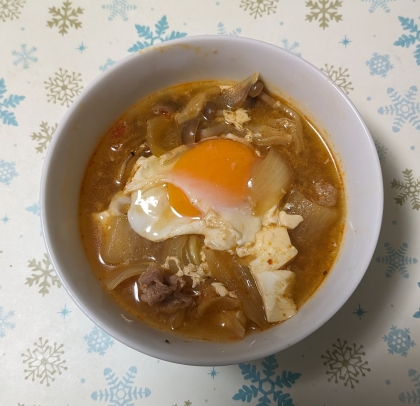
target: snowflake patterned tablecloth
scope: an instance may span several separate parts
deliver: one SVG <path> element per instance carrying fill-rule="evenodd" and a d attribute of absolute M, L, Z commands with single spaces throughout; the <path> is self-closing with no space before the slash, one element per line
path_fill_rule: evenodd
<path fill-rule="evenodd" d="M 35 405 L 219 405 L 379 405 L 420 404 L 420 168 L 420 0 L 213 0 L 168 2 L 163 0 L 0 0 L 0 405 L 30 406 Z M 377 248 L 365 277 L 354 294 L 336 316 L 311 336 L 287 350 L 254 362 L 234 366 L 201 368 L 174 365 L 139 354 L 117 342 L 89 321 L 78 309 L 64 290 L 52 267 L 44 246 L 39 217 L 39 183 L 46 151 L 63 114 L 86 85 L 118 60 L 135 51 L 175 38 L 200 34 L 237 35 L 259 39 L 282 47 L 306 59 L 330 76 L 354 102 L 372 133 L 383 170 L 385 201 L 383 225 Z"/>

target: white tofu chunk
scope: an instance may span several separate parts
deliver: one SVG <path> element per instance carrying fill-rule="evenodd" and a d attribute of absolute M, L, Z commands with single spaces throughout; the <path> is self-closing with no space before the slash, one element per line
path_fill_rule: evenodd
<path fill-rule="evenodd" d="M 287 229 L 281 226 L 275 226 L 271 227 L 264 227 L 256 234 L 255 243 L 249 250 L 249 253 L 257 257 L 250 262 L 250 268 L 253 274 L 264 271 L 272 271 L 277 270 L 292 260 L 296 255 L 298 251 L 291 243 Z"/>
<path fill-rule="evenodd" d="M 286 227 L 288 229 L 294 229 L 303 221 L 303 217 L 299 215 L 293 215 L 289 214 L 284 211 L 281 211 L 275 206 L 268 210 L 264 216 L 262 222 L 263 226 L 273 225 L 272 224 Z"/>
<path fill-rule="evenodd" d="M 254 276 L 261 294 L 267 319 L 271 323 L 284 321 L 296 314 L 297 310 L 294 302 L 292 298 L 292 291 L 295 280 L 295 276 L 294 272 L 287 270 L 276 270 L 274 271 L 262 271 L 254 274 Z"/>

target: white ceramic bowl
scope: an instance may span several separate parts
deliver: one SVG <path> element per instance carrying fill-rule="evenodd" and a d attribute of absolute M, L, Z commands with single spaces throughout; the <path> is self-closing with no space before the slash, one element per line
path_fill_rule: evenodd
<path fill-rule="evenodd" d="M 301 340 L 320 327 L 337 312 L 357 287 L 367 268 L 376 245 L 382 219 L 383 199 L 381 170 L 373 141 L 357 110 L 336 84 L 315 67 L 302 59 L 278 47 L 254 40 L 221 36 L 186 37 L 127 57 L 103 73 L 88 86 L 69 109 L 55 132 L 45 163 L 41 190 L 43 230 L 48 251 L 54 266 L 63 284 L 72 298 L 91 320 L 116 339 L 138 351 L 171 362 L 194 365 L 222 365 L 238 363 L 267 356 L 282 350 Z M 78 213 L 79 190 L 88 160 L 102 135 L 136 101 L 158 90 L 180 83 L 206 79 L 243 79 L 258 70 L 267 86 L 304 113 L 319 129 L 334 152 L 343 174 L 347 199 L 347 217 L 345 233 L 340 253 L 333 270 L 314 296 L 300 309 L 297 315 L 287 321 L 264 332 L 253 334 L 239 342 L 226 344 L 198 341 L 170 335 L 138 322 L 128 323 L 121 315 L 132 318 L 116 304 L 101 287 L 91 271 L 79 236 Z"/>

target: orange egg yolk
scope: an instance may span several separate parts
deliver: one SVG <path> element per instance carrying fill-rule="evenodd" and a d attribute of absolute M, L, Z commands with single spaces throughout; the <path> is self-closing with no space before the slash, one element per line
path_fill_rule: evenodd
<path fill-rule="evenodd" d="M 235 207 L 245 202 L 249 195 L 249 188 L 248 183 L 252 175 L 252 167 L 258 158 L 253 149 L 240 142 L 226 139 L 214 139 L 201 142 L 182 155 L 172 169 L 172 175 L 184 180 L 183 185 L 188 188 L 189 179 L 199 186 L 194 188 L 194 197 L 200 199 L 200 189 L 208 195 L 210 191 L 213 200 L 217 200 L 217 205 L 225 207 Z M 188 198 L 180 188 L 172 184 L 168 184 L 168 199 L 175 212 L 182 216 L 195 217 L 200 217 L 201 212 L 191 204 Z"/>

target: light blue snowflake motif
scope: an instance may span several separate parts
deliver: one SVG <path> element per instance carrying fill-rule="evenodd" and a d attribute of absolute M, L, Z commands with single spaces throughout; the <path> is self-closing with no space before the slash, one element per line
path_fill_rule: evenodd
<path fill-rule="evenodd" d="M 219 372 L 214 369 L 216 368 L 212 367 L 212 369 L 208 374 L 212 377 L 213 381 L 214 379 L 218 374 Z"/>
<path fill-rule="evenodd" d="M 360 303 L 358 307 L 354 312 L 351 313 L 355 315 L 360 319 L 358 320 L 361 320 L 363 316 L 364 317 L 367 312 L 367 311 L 362 308 L 361 309 Z"/>
<path fill-rule="evenodd" d="M 389 55 L 379 55 L 378 53 L 374 53 L 371 59 L 366 62 L 366 65 L 369 67 L 371 76 L 378 75 L 384 78 L 391 69 L 393 69 L 393 65 L 390 63 L 389 59 Z"/>
<path fill-rule="evenodd" d="M 229 32 L 227 32 L 227 31 L 224 24 L 221 22 L 220 22 L 217 27 L 218 27 L 218 34 L 220 35 L 224 35 L 237 36 L 241 33 L 241 29 L 239 28 L 237 28 Z"/>
<path fill-rule="evenodd" d="M 115 61 L 110 58 L 109 58 L 107 59 L 105 64 L 99 67 L 100 71 L 104 72 L 106 70 L 111 66 L 115 64 L 117 62 Z"/>
<path fill-rule="evenodd" d="M 40 216 L 40 207 L 38 203 L 34 203 L 33 205 L 26 208 L 26 210 L 38 216 Z"/>
<path fill-rule="evenodd" d="M 10 320 L 15 314 L 13 310 L 6 312 L 3 311 L 3 307 L 0 306 L 0 338 L 4 338 L 6 334 L 6 330 L 11 330 L 15 328 L 15 324 L 10 321 Z"/>
<path fill-rule="evenodd" d="M 386 277 L 390 278 L 394 273 L 399 272 L 404 278 L 408 278 L 409 274 L 406 266 L 410 264 L 417 264 L 417 258 L 407 257 L 406 254 L 408 247 L 408 243 L 403 243 L 396 251 L 389 242 L 384 244 L 387 255 L 385 256 L 380 256 L 376 257 L 376 261 L 380 263 L 384 263 L 388 265 L 386 272 Z"/>
<path fill-rule="evenodd" d="M 386 156 L 388 149 L 381 143 L 377 140 L 374 140 L 375 148 L 376 148 L 380 163 L 382 164 L 385 163 L 386 157 Z"/>
<path fill-rule="evenodd" d="M 414 347 L 415 343 L 411 338 L 410 334 L 410 330 L 408 328 L 400 329 L 396 326 L 392 326 L 388 335 L 383 335 L 383 340 L 388 344 L 388 351 L 390 355 L 395 353 L 400 355 L 406 357 L 408 352 L 411 347 Z"/>
<path fill-rule="evenodd" d="M 33 205 L 26 208 L 27 211 L 32 213 L 37 216 L 40 217 L 40 207 L 38 203 L 34 203 Z M 41 226 L 40 230 L 40 234 L 41 238 L 43 235 L 43 231 Z"/>
<path fill-rule="evenodd" d="M 294 42 L 291 44 L 289 44 L 289 40 L 288 39 L 284 39 L 280 42 L 282 42 L 282 48 L 300 57 L 301 55 L 301 53 L 297 51 L 298 46 L 299 48 L 299 44 L 298 42 Z"/>
<path fill-rule="evenodd" d="M 82 42 L 81 43 L 76 49 L 80 51 L 80 53 L 82 53 L 87 49 L 89 48 Z"/>
<path fill-rule="evenodd" d="M 416 318 L 420 318 L 420 307 L 419 310 L 413 314 L 413 317 Z"/>
<path fill-rule="evenodd" d="M 411 379 L 416 389 L 411 390 L 404 393 L 400 393 L 398 397 L 399 401 L 403 403 L 407 403 L 420 404 L 420 375 L 416 370 L 412 369 L 408 370 L 408 375 Z"/>
<path fill-rule="evenodd" d="M 130 5 L 128 4 L 128 0 L 112 0 L 112 4 L 104 5 L 101 7 L 104 9 L 109 10 L 111 11 L 108 20 L 111 21 L 116 17 L 119 16 L 125 21 L 129 20 L 128 19 L 127 11 L 129 11 L 137 9 L 137 5 Z"/>
<path fill-rule="evenodd" d="M 371 8 L 370 6 L 369 12 L 372 13 L 377 9 L 379 8 L 383 9 L 387 14 L 388 12 L 389 14 L 390 10 L 388 6 L 388 3 L 396 0 L 362 0 L 363 2 L 367 2 L 372 3 Z"/>
<path fill-rule="evenodd" d="M 138 36 L 145 40 L 136 42 L 132 47 L 128 49 L 128 52 L 136 52 L 150 46 L 154 45 L 156 41 L 164 42 L 178 38 L 186 37 L 187 33 L 180 32 L 176 31 L 172 31 L 171 34 L 165 35 L 169 27 L 166 16 L 165 14 L 155 25 L 156 32 L 154 34 L 151 30 L 149 26 L 139 25 L 135 25 L 137 32 Z"/>
<path fill-rule="evenodd" d="M 414 53 L 414 57 L 416 61 L 417 65 L 420 65 L 420 29 L 417 24 L 414 23 L 414 19 L 405 18 L 400 16 L 399 19 L 404 31 L 408 31 L 412 34 L 408 35 L 404 34 L 398 38 L 398 40 L 393 45 L 408 48 L 413 45 L 418 41 L 419 42 L 416 46 Z"/>
<path fill-rule="evenodd" d="M 18 123 L 13 112 L 8 109 L 12 108 L 16 108 L 16 106 L 20 104 L 21 101 L 25 99 L 25 96 L 20 96 L 11 94 L 9 97 L 4 98 L 7 90 L 5 82 L 2 77 L 0 80 L 0 120 L 2 120 L 4 124 L 17 126 Z"/>
<path fill-rule="evenodd" d="M 349 45 L 352 41 L 347 38 L 346 35 L 345 35 L 343 40 L 338 43 L 341 43 L 346 49 L 348 44 Z"/>
<path fill-rule="evenodd" d="M 21 46 L 21 50 L 19 51 L 16 50 L 12 51 L 12 55 L 17 57 L 16 58 L 14 62 L 13 60 L 13 64 L 16 66 L 20 64 L 22 64 L 22 65 L 24 69 L 28 69 L 30 65 L 31 62 L 37 62 L 38 60 L 39 59 L 32 54 L 37 51 L 37 48 L 33 47 L 29 49 L 28 49 L 26 44 L 22 44 Z"/>
<path fill-rule="evenodd" d="M 6 213 L 3 218 L 0 220 L 5 224 L 7 224 L 10 220 L 10 219 Z"/>
<path fill-rule="evenodd" d="M 380 107 L 377 112 L 382 115 L 391 115 L 395 116 L 392 128 L 393 132 L 399 132 L 405 123 L 408 122 L 414 126 L 418 130 L 420 130 L 420 118 L 418 114 L 420 113 L 420 103 L 416 103 L 415 100 L 418 90 L 416 86 L 411 86 L 405 95 L 400 95 L 397 91 L 392 88 L 388 88 L 387 91 L 393 104 L 388 106 Z"/>
<path fill-rule="evenodd" d="M 5 185 L 9 185 L 12 180 L 16 177 L 18 176 L 18 174 L 15 168 L 15 162 L 8 162 L 1 159 L 0 162 L 0 183 L 4 183 Z"/>
<path fill-rule="evenodd" d="M 134 406 L 134 400 L 145 398 L 151 395 L 151 390 L 149 388 L 133 387 L 134 379 L 137 373 L 137 367 L 131 366 L 123 379 L 119 379 L 111 369 L 107 367 L 104 371 L 104 374 L 108 387 L 102 390 L 96 391 L 91 394 L 91 398 L 96 401 L 97 400 L 107 402 L 109 406 Z"/>
<path fill-rule="evenodd" d="M 63 309 L 62 307 L 61 311 L 60 311 L 56 313 L 61 314 L 61 316 L 65 319 L 72 311 L 67 308 L 65 303 Z"/>
<path fill-rule="evenodd" d="M 114 344 L 114 342 L 109 335 L 100 329 L 95 325 L 89 335 L 85 335 L 84 340 L 87 341 L 88 347 L 87 351 L 90 353 L 96 352 L 100 355 L 105 355 L 105 351 Z"/>
<path fill-rule="evenodd" d="M 283 371 L 281 375 L 274 376 L 279 365 L 274 355 L 265 358 L 262 362 L 264 378 L 263 378 L 255 365 L 242 363 L 238 365 L 245 380 L 249 380 L 258 385 L 242 385 L 242 388 L 233 396 L 232 400 L 238 400 L 249 403 L 260 394 L 258 406 L 267 406 L 271 404 L 270 395 L 275 403 L 276 400 L 279 406 L 294 406 L 293 401 L 289 394 L 282 391 L 283 387 L 291 388 L 292 386 L 301 375 L 300 373 L 294 373 L 290 371 Z"/>

